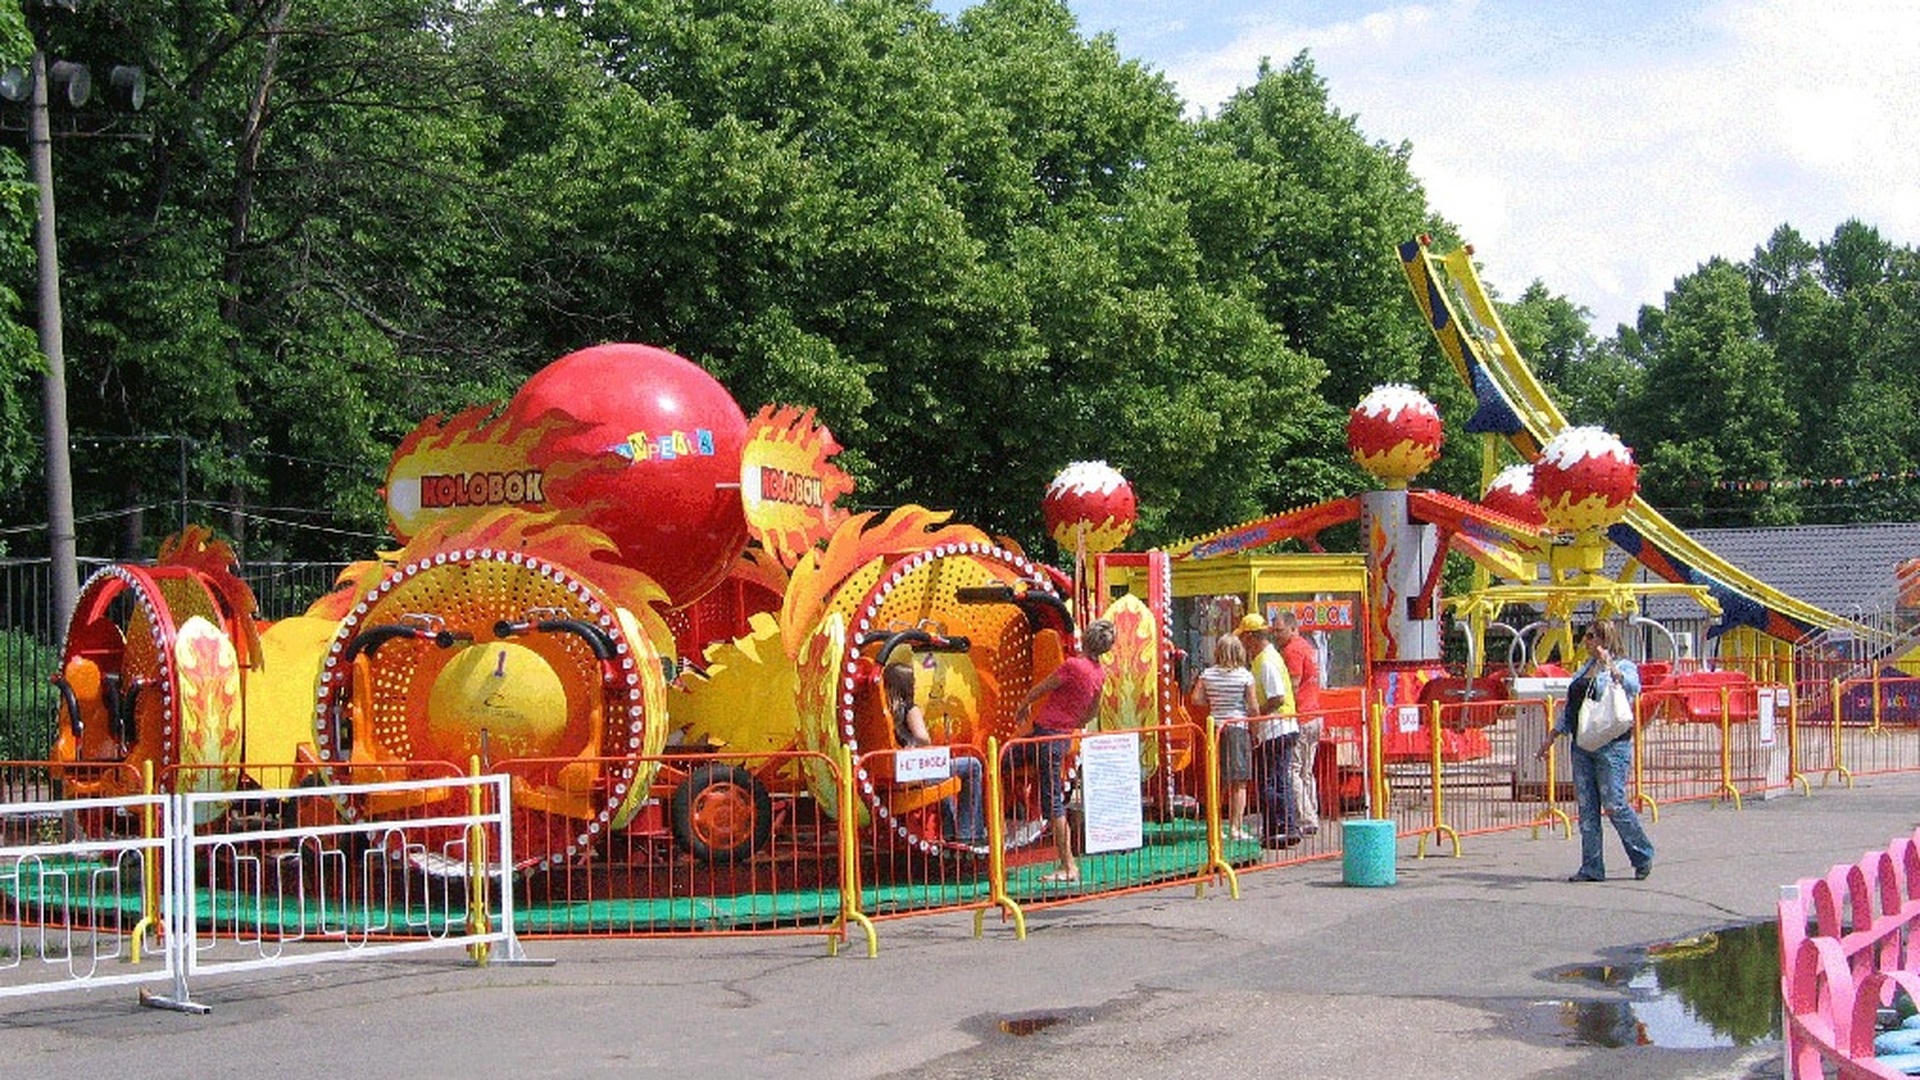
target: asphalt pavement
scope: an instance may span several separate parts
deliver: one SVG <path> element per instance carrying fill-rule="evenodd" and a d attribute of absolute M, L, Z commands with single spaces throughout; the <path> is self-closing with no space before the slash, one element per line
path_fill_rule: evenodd
<path fill-rule="evenodd" d="M 1731 805 L 1670 805 L 1648 826 L 1659 852 L 1652 878 L 1635 882 L 1609 830 L 1609 862 L 1620 877 L 1602 884 L 1569 884 L 1578 841 L 1523 831 L 1465 838 L 1459 858 L 1399 842 L 1396 884 L 1368 889 L 1344 885 L 1339 859 L 1243 875 L 1238 900 L 1222 887 L 1173 889 L 1029 914 L 1026 940 L 993 915 L 977 939 L 969 914 L 882 921 L 877 958 L 852 945 L 830 957 L 820 937 L 527 942 L 527 952 L 553 965 L 466 967 L 463 955 L 421 954 L 195 982 L 193 995 L 212 1010 L 201 1017 L 140 1008 L 126 987 L 0 1002 L 0 1065 L 7 1077 L 163 1078 L 721 1076 L 978 1078 L 1287 1076 L 1290 1080 L 1383 1076 L 1462 1078 L 1756 1077 L 1781 1075 L 1778 1041 L 1679 1046 L 1660 1024 L 1626 1025 L 1650 1040 L 1595 1040 L 1591 1016 L 1651 1005 L 1648 990 L 1588 976 L 1642 968 L 1649 948 L 1772 919 L 1780 887 L 1857 858 L 1920 825 L 1920 775 L 1896 775 Z"/>

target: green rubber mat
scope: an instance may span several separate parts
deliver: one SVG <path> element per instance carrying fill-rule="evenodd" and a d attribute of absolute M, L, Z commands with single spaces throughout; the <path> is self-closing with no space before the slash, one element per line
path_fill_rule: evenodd
<path fill-rule="evenodd" d="M 836 887 L 772 893 L 541 901 L 515 904 L 515 931 L 532 935 L 616 933 L 729 932 L 830 925 L 840 914 L 840 894 Z M 193 904 L 200 924 L 209 928 L 276 931 L 285 934 L 351 933 L 401 936 L 445 933 L 465 923 L 458 890 L 442 905 L 407 904 L 396 907 L 358 901 L 331 903 L 300 895 L 260 895 L 224 888 L 217 892 L 199 888 Z M 1050 883 L 1039 880 L 1055 867 L 1046 843 L 1027 849 L 1008 870 L 1007 892 L 1018 903 L 1046 902 L 1083 894 L 1191 879 L 1206 863 L 1205 836 L 1197 821 L 1146 824 L 1142 848 L 1079 857 L 1079 883 Z M 24 870 L 17 864 L 0 868 L 0 892 L 22 919 L 75 907 L 137 920 L 140 908 L 136 874 L 110 874 L 108 865 L 77 860 L 43 860 Z M 985 904 L 992 896 L 984 858 L 943 869 L 935 880 L 863 881 L 862 911 L 873 916 Z M 1233 866 L 1258 862 L 1261 848 L 1250 841 L 1225 842 L 1222 855 Z"/>

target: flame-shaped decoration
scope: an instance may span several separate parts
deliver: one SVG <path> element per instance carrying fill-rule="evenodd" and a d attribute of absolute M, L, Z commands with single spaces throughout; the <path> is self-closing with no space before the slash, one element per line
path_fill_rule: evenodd
<path fill-rule="evenodd" d="M 1159 656 L 1157 622 L 1150 608 L 1137 597 L 1130 594 L 1117 599 L 1103 615 L 1115 624 L 1116 644 L 1104 660 L 1107 672 L 1096 723 L 1101 731 L 1139 730 L 1159 725 Z M 1141 739 L 1143 779 L 1152 771 L 1158 760 L 1158 739 Z"/>
<path fill-rule="evenodd" d="M 591 568 L 593 582 L 619 607 L 635 613 L 653 646 L 666 655 L 674 655 L 672 632 L 656 606 L 669 602 L 661 585 L 623 561 L 621 554 L 609 537 L 560 513 L 531 514 L 511 509 L 494 509 L 470 520 L 452 519 L 431 521 L 398 552 L 382 553 L 382 559 L 357 562 L 342 571 L 335 589 L 311 605 L 307 615 L 338 620 L 342 618 L 397 565 L 414 561 L 435 552 L 485 548 L 500 551 L 519 551 L 584 571 Z"/>
<path fill-rule="evenodd" d="M 1399 659 L 1399 643 L 1393 613 L 1395 602 L 1404 599 L 1383 584 L 1393 580 L 1397 549 L 1391 544 L 1389 534 L 1377 516 L 1368 522 L 1368 563 L 1376 569 L 1371 576 L 1376 585 L 1368 591 L 1372 654 L 1375 659 Z"/>
<path fill-rule="evenodd" d="M 395 552 L 381 552 L 378 558 L 352 562 L 343 568 L 336 577 L 332 589 L 314 601 L 304 614 L 310 617 L 337 622 L 348 614 L 359 600 L 382 579 L 395 563 Z"/>
<path fill-rule="evenodd" d="M 230 629 L 238 635 L 234 641 L 239 663 L 254 669 L 261 664 L 260 636 L 257 622 L 258 602 L 250 586 L 234 572 L 238 559 L 228 542 L 214 538 L 209 527 L 191 524 L 161 543 L 156 561 L 160 565 L 182 566 L 198 572 L 204 584 L 216 594 L 231 618 Z"/>
<path fill-rule="evenodd" d="M 537 446 L 553 435 L 581 431 L 587 426 L 558 412 L 530 421 L 504 416 L 498 424 L 493 420 L 502 407 L 499 403 L 472 407 L 451 416 L 432 415 L 401 440 L 390 462 L 385 488 L 390 527 L 405 542 L 433 521 L 469 520 L 504 505 L 533 511 L 550 510 L 545 494 L 545 476 L 528 483 Z M 490 491 L 493 475 L 503 478 L 497 496 Z M 507 490 L 506 476 L 515 474 L 513 490 Z M 477 493 L 470 477 L 481 477 Z"/>
<path fill-rule="evenodd" d="M 827 609 L 830 597 L 847 589 L 850 579 L 876 558 L 912 552 L 947 543 L 988 543 L 987 534 L 972 526 L 959 525 L 943 526 L 952 512 L 931 510 L 911 504 L 896 509 L 877 525 L 867 528 L 875 515 L 867 512 L 850 516 L 834 531 L 824 550 L 809 551 L 795 566 L 782 606 L 780 619 L 788 655 L 797 656 L 802 643 Z"/>
<path fill-rule="evenodd" d="M 644 755 L 646 759 L 635 763 L 633 775 L 624 781 L 630 785 L 609 822 L 614 829 L 626 828 L 645 803 L 660 765 L 657 757 L 664 752 L 668 723 L 660 722 L 645 725 L 644 738 L 638 747 L 629 742 L 626 753 Z M 617 619 L 627 640 L 632 643 L 638 670 L 650 673 L 660 671 L 660 655 L 654 652 L 649 637 L 631 611 L 621 608 L 616 610 Z M 644 716 L 668 718 L 664 678 L 643 677 L 638 679 Z"/>
<path fill-rule="evenodd" d="M 837 677 L 846 647 L 846 622 L 838 612 L 829 612 L 804 642 L 796 667 L 798 725 L 796 731 L 798 748 L 837 760 L 842 748 L 837 721 Z M 829 817 L 838 818 L 840 792 L 837 781 L 837 769 L 819 758 L 802 758 L 802 772 L 815 799 Z"/>
<path fill-rule="evenodd" d="M 767 406 L 749 422 L 746 443 L 742 451 L 741 480 L 743 503 L 749 530 L 784 567 L 791 568 L 803 553 L 828 536 L 847 514 L 835 505 L 838 498 L 854 491 L 853 478 L 829 462 L 842 448 L 825 426 L 816 423 L 814 410 L 787 406 Z"/>
<path fill-rule="evenodd" d="M 177 631 L 174 648 L 179 695 L 179 758 L 184 768 L 180 785 L 193 791 L 227 791 L 237 786 L 241 746 L 240 683 L 238 659 L 231 639 L 209 621 L 197 615 L 188 619 Z M 225 803 L 203 803 L 196 807 L 195 820 L 202 824 L 224 812 Z"/>

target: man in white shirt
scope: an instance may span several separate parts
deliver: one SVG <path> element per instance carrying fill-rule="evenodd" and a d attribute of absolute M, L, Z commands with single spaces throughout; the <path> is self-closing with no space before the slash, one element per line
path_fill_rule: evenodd
<path fill-rule="evenodd" d="M 1254 768 L 1262 796 L 1262 845 L 1272 848 L 1288 848 L 1298 845 L 1302 838 L 1296 814 L 1292 762 L 1292 753 L 1299 736 L 1293 690 L 1283 658 L 1270 639 L 1266 620 L 1258 613 L 1248 613 L 1235 629 L 1247 651 L 1263 719 L 1253 722 Z"/>

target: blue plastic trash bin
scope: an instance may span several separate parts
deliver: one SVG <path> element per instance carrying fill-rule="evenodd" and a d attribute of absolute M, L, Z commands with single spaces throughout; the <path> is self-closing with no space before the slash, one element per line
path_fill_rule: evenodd
<path fill-rule="evenodd" d="M 1390 820 L 1358 818 L 1350 818 L 1342 820 L 1343 878 L 1345 885 L 1368 887 L 1390 886 L 1396 883 L 1396 838 L 1395 823 Z"/>

